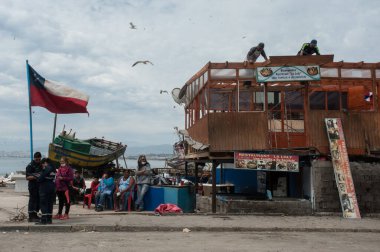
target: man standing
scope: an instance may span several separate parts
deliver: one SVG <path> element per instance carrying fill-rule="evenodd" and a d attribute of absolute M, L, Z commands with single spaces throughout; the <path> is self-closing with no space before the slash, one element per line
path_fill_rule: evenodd
<path fill-rule="evenodd" d="M 260 42 L 257 46 L 251 48 L 248 53 L 247 55 L 247 59 L 249 63 L 255 63 L 258 57 L 261 55 L 263 56 L 265 60 L 269 60 L 268 59 L 264 50 L 264 43 Z"/>
<path fill-rule="evenodd" d="M 318 55 L 320 55 L 319 48 L 317 46 L 317 40 L 313 39 L 310 43 L 304 43 L 301 49 L 298 53 L 297 55 L 301 56 L 308 55 L 313 55 L 314 53 Z"/>
<path fill-rule="evenodd" d="M 33 154 L 34 159 L 28 165 L 26 168 L 26 180 L 28 180 L 29 199 L 28 208 L 28 214 L 29 216 L 28 221 L 30 222 L 34 222 L 39 221 L 39 218 L 37 214 L 39 210 L 39 186 L 37 180 L 40 175 L 42 169 L 41 164 L 41 152 L 37 152 Z"/>
<path fill-rule="evenodd" d="M 54 167 L 50 165 L 50 160 L 47 158 L 43 158 L 41 161 L 42 166 L 42 170 L 41 174 L 37 180 L 39 183 L 39 191 L 40 205 L 42 216 L 40 222 L 36 223 L 41 225 L 52 224 L 52 220 L 53 204 L 56 194 L 55 193 L 55 185 L 54 180 L 56 175 L 56 171 Z"/>
<path fill-rule="evenodd" d="M 147 161 L 145 155 L 140 155 L 138 159 L 138 165 L 136 173 L 137 179 L 137 193 L 136 210 L 139 211 L 143 211 L 144 209 L 144 197 L 147 192 L 149 189 L 151 181 L 151 169 L 150 165 Z"/>

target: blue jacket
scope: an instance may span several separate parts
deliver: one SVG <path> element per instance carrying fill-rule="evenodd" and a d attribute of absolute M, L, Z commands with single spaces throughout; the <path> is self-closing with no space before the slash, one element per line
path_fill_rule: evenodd
<path fill-rule="evenodd" d="M 114 181 L 113 177 L 109 177 L 111 178 L 103 179 L 101 180 L 98 189 L 98 191 L 101 193 L 111 194 L 113 192 L 114 188 Z"/>

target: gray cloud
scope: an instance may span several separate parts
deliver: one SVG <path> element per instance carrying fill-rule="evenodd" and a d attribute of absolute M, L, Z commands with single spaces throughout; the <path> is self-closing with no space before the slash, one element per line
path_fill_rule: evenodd
<path fill-rule="evenodd" d="M 15 0 L 3 0 L 0 4 L 0 41 L 2 48 L 0 52 L 0 122 L 2 126 L 0 138 L 0 150 L 10 148 L 12 142 L 19 148 L 27 149 L 29 136 L 25 60 L 29 59 L 30 64 L 45 78 L 61 82 L 76 88 L 90 95 L 89 110 L 91 115 L 59 115 L 58 128 L 62 128 L 64 124 L 76 130 L 79 137 L 103 136 L 132 145 L 160 144 L 174 142 L 173 126 L 183 127 L 184 121 L 183 108 L 176 106 L 168 94 L 159 95 L 161 89 L 169 90 L 181 86 L 208 61 L 243 61 L 249 48 L 261 41 L 266 42 L 266 50 L 269 55 L 295 55 L 302 43 L 318 38 L 321 53 L 335 54 L 335 60 L 378 62 L 379 48 L 377 44 L 380 25 L 378 1 L 366 1 L 366 5 L 358 1 L 326 1 L 310 2 L 292 0 L 230 1 L 203 1 L 199 0 L 189 1 L 121 1 L 80 1 L 70 0 L 59 2 L 44 0 L 27 1 Z M 51 140 L 53 115 L 41 108 L 34 108 L 34 136 L 38 144 L 45 145 Z M 135 60 L 151 60 L 155 66 L 145 65 L 131 66 Z M 137 25 L 137 30 L 129 29 L 129 21 Z"/>

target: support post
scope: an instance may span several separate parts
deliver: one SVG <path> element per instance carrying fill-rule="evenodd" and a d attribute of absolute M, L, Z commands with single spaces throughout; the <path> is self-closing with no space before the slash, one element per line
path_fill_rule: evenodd
<path fill-rule="evenodd" d="M 119 169 L 119 165 L 118 158 L 117 155 L 115 160 L 116 160 L 117 169 Z"/>
<path fill-rule="evenodd" d="M 188 179 L 188 164 L 189 163 L 185 162 L 185 179 Z"/>
<path fill-rule="evenodd" d="M 128 169 L 127 163 L 126 160 L 124 153 L 123 155 L 123 159 L 125 164 L 125 168 Z"/>
<path fill-rule="evenodd" d="M 197 195 L 198 191 L 198 167 L 195 163 L 194 171 L 195 183 L 195 192 Z M 185 164 L 185 168 L 187 165 L 187 161 Z"/>
<path fill-rule="evenodd" d="M 220 184 L 224 184 L 223 171 L 223 163 L 221 163 L 220 170 Z"/>
<path fill-rule="evenodd" d="M 33 141 L 32 118 L 31 100 L 31 96 L 30 79 L 30 73 L 29 69 L 28 60 L 26 60 L 27 79 L 28 90 L 29 104 L 29 113 L 30 131 L 30 152 L 31 160 L 33 160 Z"/>
<path fill-rule="evenodd" d="M 213 161 L 212 164 L 212 213 L 216 213 L 216 168 L 217 164 L 216 161 Z"/>
<path fill-rule="evenodd" d="M 53 132 L 52 143 L 54 143 L 55 136 L 56 130 L 57 116 L 57 114 L 55 114 L 54 121 Z"/>

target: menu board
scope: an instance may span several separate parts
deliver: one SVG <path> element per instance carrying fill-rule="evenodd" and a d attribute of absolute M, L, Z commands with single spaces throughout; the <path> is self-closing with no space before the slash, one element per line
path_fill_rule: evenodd
<path fill-rule="evenodd" d="M 267 154 L 245 153 L 239 152 L 235 152 L 235 167 L 238 168 L 258 170 L 276 171 L 289 172 L 299 172 L 299 156 L 285 155 Z"/>

